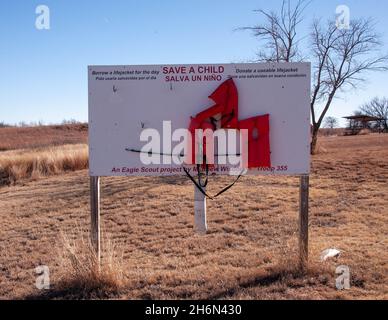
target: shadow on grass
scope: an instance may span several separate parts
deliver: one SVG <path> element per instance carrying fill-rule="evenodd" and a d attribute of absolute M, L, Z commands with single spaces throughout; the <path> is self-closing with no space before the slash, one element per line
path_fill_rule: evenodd
<path fill-rule="evenodd" d="M 325 267 L 320 267 L 313 265 L 308 270 L 303 270 L 295 265 L 291 264 L 288 266 L 276 266 L 273 268 L 268 269 L 262 274 L 254 276 L 255 275 L 240 280 L 236 286 L 220 291 L 216 292 L 205 297 L 205 299 L 213 300 L 220 299 L 226 299 L 231 298 L 245 289 L 260 287 L 267 288 L 273 285 L 283 285 L 289 288 L 300 288 L 311 285 L 326 284 L 329 276 Z"/>
<path fill-rule="evenodd" d="M 247 288 L 262 286 L 269 286 L 282 280 L 282 273 L 273 273 L 275 274 L 264 275 L 255 277 L 251 279 L 240 282 L 237 286 L 221 291 L 217 292 L 206 297 L 206 299 L 215 300 L 229 298 L 233 296 L 240 291 Z"/>
<path fill-rule="evenodd" d="M 166 290 L 155 292 L 145 283 L 143 287 L 144 292 L 140 292 L 140 296 L 132 298 L 145 300 L 162 299 L 168 297 L 171 299 L 190 299 L 215 300 L 230 299 L 241 293 L 246 289 L 258 288 L 267 289 L 272 286 L 284 286 L 290 288 L 302 288 L 306 286 L 327 284 L 328 278 L 324 269 L 319 269 L 313 268 L 306 271 L 287 267 L 283 268 L 277 267 L 261 271 L 261 274 L 252 274 L 239 279 L 237 284 L 221 290 L 213 287 L 209 293 L 209 288 L 203 288 L 203 295 L 196 290 L 181 292 Z M 120 287 L 112 286 L 108 283 L 101 283 L 93 285 L 82 285 L 76 282 L 60 283 L 49 290 L 39 292 L 22 297 L 22 299 L 33 300 L 49 300 L 53 299 L 68 300 L 83 300 L 106 299 L 120 299 L 123 295 L 127 296 L 132 287 L 128 287 L 124 286 Z"/>
<path fill-rule="evenodd" d="M 156 177 L 152 180 L 155 181 L 152 183 L 158 183 L 172 185 L 186 185 L 190 183 L 191 183 L 186 175 L 181 175 L 183 176 L 170 176 Z"/>
<path fill-rule="evenodd" d="M 60 283 L 52 288 L 46 290 L 42 290 L 34 292 L 22 297 L 23 300 L 84 300 L 107 299 L 115 299 L 119 298 L 121 292 L 120 288 L 102 283 L 101 284 L 91 285 L 86 286 L 79 283 L 75 281 L 71 282 L 66 282 Z"/>

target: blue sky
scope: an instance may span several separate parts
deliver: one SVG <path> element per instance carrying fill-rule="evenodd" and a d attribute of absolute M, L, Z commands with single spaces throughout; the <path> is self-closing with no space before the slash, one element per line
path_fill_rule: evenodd
<path fill-rule="evenodd" d="M 246 0 L 235 1 L 221 0 L 142 0 L 82 0 L 42 0 L 38 1 L 22 0 L 2 0 L 0 15 L 0 121 L 11 123 L 38 121 L 53 123 L 72 118 L 87 122 L 87 65 L 127 64 L 212 63 L 246 62 L 254 59 L 259 48 L 257 41 L 249 32 L 235 31 L 239 27 L 255 25 L 261 18 L 253 9 L 277 9 L 282 1 Z M 388 4 L 385 0 L 356 1 L 314 0 L 305 13 L 305 21 L 300 29 L 300 33 L 308 33 L 308 26 L 314 17 L 330 18 L 335 16 L 335 8 L 342 3 L 350 7 L 352 17 L 374 17 L 377 22 L 377 30 L 383 34 L 384 50 L 388 52 L 388 22 L 386 15 Z M 338 117 L 348 115 L 362 103 L 377 95 L 387 96 L 388 73 L 374 74 L 360 90 L 350 93 L 335 101 L 329 114 Z M 35 25 L 35 8 L 42 3 L 50 8 L 50 30 L 36 30 Z"/>

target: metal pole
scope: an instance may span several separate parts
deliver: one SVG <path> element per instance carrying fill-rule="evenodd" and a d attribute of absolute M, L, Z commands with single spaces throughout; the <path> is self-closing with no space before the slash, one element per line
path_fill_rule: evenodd
<path fill-rule="evenodd" d="M 300 178 L 300 185 L 299 206 L 300 204 L 299 211 L 299 250 L 300 266 L 304 271 L 307 267 L 308 263 L 308 234 L 309 212 L 309 175 L 302 175 Z"/>
<path fill-rule="evenodd" d="M 204 194 L 194 185 L 194 228 L 197 233 L 202 235 L 206 234 L 207 230 L 206 211 L 206 198 Z M 203 187 L 204 191 L 207 189 Z"/>
<path fill-rule="evenodd" d="M 100 265 L 101 258 L 100 239 L 100 177 L 96 176 L 90 176 L 90 194 L 91 216 L 91 227 L 90 231 L 91 241 L 92 245 L 98 260 L 98 265 Z"/>

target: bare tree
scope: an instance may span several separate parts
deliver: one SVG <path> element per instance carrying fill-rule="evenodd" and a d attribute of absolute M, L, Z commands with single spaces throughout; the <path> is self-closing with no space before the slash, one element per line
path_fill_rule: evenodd
<path fill-rule="evenodd" d="M 313 70 L 312 79 L 311 113 L 312 123 L 311 153 L 315 153 L 319 130 L 326 115 L 334 100 L 340 93 L 350 89 L 356 89 L 361 82 L 365 81 L 365 72 L 388 70 L 388 55 L 381 55 L 382 44 L 380 40 L 380 35 L 375 32 L 375 24 L 369 19 L 352 20 L 348 29 L 338 29 L 334 20 L 323 23 L 319 20 L 313 22 L 310 37 L 310 58 Z M 303 55 L 298 45 L 302 38 L 297 37 L 297 29 L 302 20 L 302 14 L 309 2 L 299 0 L 295 6 L 291 6 L 291 0 L 283 0 L 280 15 L 274 12 L 258 11 L 265 19 L 264 24 L 244 29 L 253 31 L 255 36 L 262 42 L 266 44 L 266 50 L 258 54 L 259 61 L 290 62 L 298 61 Z"/>
<path fill-rule="evenodd" d="M 339 93 L 351 89 L 356 89 L 360 83 L 365 81 L 365 73 L 373 71 L 379 71 L 388 70 L 388 56 L 381 54 L 382 43 L 380 41 L 380 36 L 375 31 L 375 26 L 372 20 L 368 19 L 359 19 L 351 21 L 349 29 L 338 30 L 334 22 L 329 22 L 323 25 L 320 21 L 315 21 L 313 25 L 313 30 L 311 36 L 311 42 L 314 54 L 313 63 L 314 70 L 312 91 L 311 110 L 313 129 L 311 147 L 311 153 L 315 152 L 316 144 L 319 130 L 322 124 L 322 122 L 334 99 Z"/>
<path fill-rule="evenodd" d="M 385 98 L 374 97 L 370 102 L 366 103 L 359 108 L 359 111 L 364 114 L 370 116 L 382 119 L 377 121 L 377 122 L 379 129 L 383 130 L 388 133 L 388 98 L 383 97 Z"/>
<path fill-rule="evenodd" d="M 324 127 L 331 129 L 333 129 L 337 127 L 338 127 L 338 122 L 337 118 L 331 116 L 327 116 L 329 117 L 326 117 L 324 123 Z"/>
<path fill-rule="evenodd" d="M 248 30 L 253 32 L 254 36 L 258 38 L 262 43 L 265 48 L 258 53 L 258 60 L 262 62 L 289 62 L 301 59 L 299 47 L 300 38 L 297 38 L 297 27 L 303 20 L 302 14 L 304 10 L 311 1 L 299 0 L 294 7 L 290 0 L 283 0 L 280 12 L 280 14 L 274 11 L 268 12 L 261 10 L 254 10 L 265 17 L 265 22 L 256 26 L 240 28 L 242 30 Z"/>

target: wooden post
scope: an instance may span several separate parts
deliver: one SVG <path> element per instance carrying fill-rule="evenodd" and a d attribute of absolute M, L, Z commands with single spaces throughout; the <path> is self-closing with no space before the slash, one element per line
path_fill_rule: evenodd
<path fill-rule="evenodd" d="M 302 175 L 300 178 L 300 193 L 299 206 L 300 204 L 299 211 L 299 250 L 300 266 L 302 270 L 306 270 L 308 263 L 308 240 L 309 206 L 309 175 Z"/>
<path fill-rule="evenodd" d="M 206 211 L 206 197 L 194 184 L 194 228 L 197 233 L 202 234 L 206 234 L 207 230 Z M 207 188 L 203 188 L 204 191 Z"/>
<path fill-rule="evenodd" d="M 91 216 L 91 228 L 90 230 L 91 242 L 96 254 L 98 261 L 99 266 L 101 258 L 100 241 L 100 177 L 96 176 L 90 176 L 90 194 Z"/>

